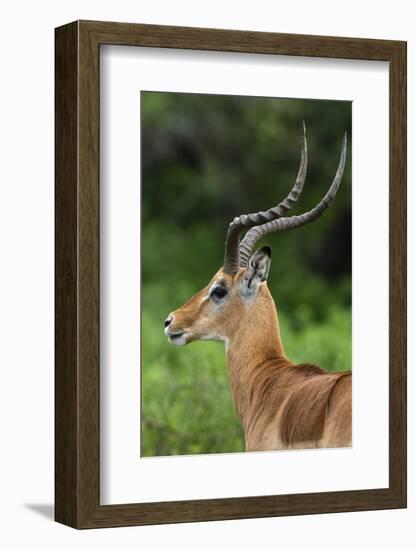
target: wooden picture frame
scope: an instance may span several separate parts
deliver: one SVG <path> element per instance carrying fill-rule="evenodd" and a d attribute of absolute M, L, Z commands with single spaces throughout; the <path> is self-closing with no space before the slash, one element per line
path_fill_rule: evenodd
<path fill-rule="evenodd" d="M 321 513 L 399 508 L 406 507 L 406 42 L 284 34 L 85 21 L 77 21 L 56 29 L 56 296 L 55 445 L 56 521 L 77 528 L 91 528 Z M 99 66 L 100 46 L 106 44 L 297 56 L 384 61 L 389 62 L 390 100 L 389 216 L 390 222 L 389 262 L 389 488 L 316 493 L 114 505 L 100 505 L 99 490 L 100 485 L 99 448 L 100 443 L 99 266 Z"/>

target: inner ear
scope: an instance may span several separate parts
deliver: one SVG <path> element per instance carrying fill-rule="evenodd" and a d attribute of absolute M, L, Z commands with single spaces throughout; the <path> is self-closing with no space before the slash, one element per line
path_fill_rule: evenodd
<path fill-rule="evenodd" d="M 254 290 L 258 285 L 266 280 L 268 276 L 271 262 L 271 256 L 272 252 L 270 248 L 265 246 L 257 250 L 250 258 L 244 277 L 245 285 L 248 290 Z"/>

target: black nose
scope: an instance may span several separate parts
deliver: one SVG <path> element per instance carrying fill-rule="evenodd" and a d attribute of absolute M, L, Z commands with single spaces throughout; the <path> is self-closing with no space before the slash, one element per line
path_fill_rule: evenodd
<path fill-rule="evenodd" d="M 166 327 L 168 327 L 172 321 L 172 317 L 171 316 L 169 317 L 165 320 L 164 325 Z"/>

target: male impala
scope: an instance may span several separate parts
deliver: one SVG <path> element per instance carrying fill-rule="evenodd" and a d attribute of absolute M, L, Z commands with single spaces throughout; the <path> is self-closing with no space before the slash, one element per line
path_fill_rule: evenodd
<path fill-rule="evenodd" d="M 343 175 L 346 155 L 346 133 L 336 176 L 326 195 L 312 210 L 297 216 L 283 217 L 297 200 L 303 189 L 307 167 L 307 144 L 304 130 L 300 167 L 296 181 L 289 195 L 277 206 L 266 211 L 236 217 L 229 226 L 225 246 L 224 264 L 205 287 L 181 307 L 169 315 L 165 322 L 165 332 L 172 344 L 183 345 L 196 340 L 223 341 L 226 345 L 229 382 L 236 409 L 244 428 L 247 451 L 324 447 L 338 447 L 351 446 L 351 372 L 330 373 L 312 364 L 294 364 L 286 356 L 281 338 L 275 304 L 266 283 L 271 260 L 271 249 L 264 246 L 252 254 L 255 243 L 269 233 L 297 228 L 319 218 L 335 197 Z M 250 229 L 241 241 L 240 236 L 245 229 Z"/>

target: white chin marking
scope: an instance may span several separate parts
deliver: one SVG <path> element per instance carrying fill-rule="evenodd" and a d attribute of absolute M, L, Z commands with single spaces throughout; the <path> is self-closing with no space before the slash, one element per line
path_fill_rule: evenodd
<path fill-rule="evenodd" d="M 213 334 L 208 334 L 201 336 L 200 340 L 216 341 L 220 342 L 224 342 L 225 340 L 225 339 L 222 335 L 218 334 L 215 334 L 211 333 Z"/>
<path fill-rule="evenodd" d="M 187 342 L 186 338 L 184 334 L 180 335 L 182 336 L 172 337 L 174 336 L 169 337 L 169 342 L 177 346 L 182 346 L 186 344 Z"/>

